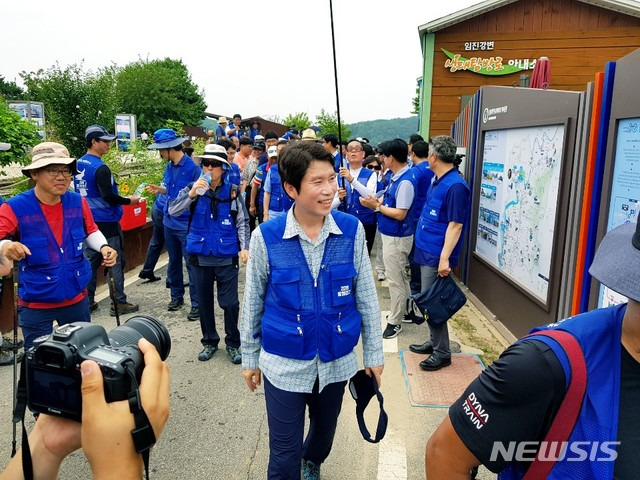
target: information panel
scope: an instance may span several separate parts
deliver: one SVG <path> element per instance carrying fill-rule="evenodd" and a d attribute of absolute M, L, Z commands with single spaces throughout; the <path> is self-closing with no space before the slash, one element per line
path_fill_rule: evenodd
<path fill-rule="evenodd" d="M 626 223 L 637 222 L 640 197 L 640 118 L 633 118 L 629 119 L 622 119 L 618 121 L 614 166 L 607 224 L 607 232 Z M 625 302 L 627 298 L 601 285 L 599 305 L 605 307 Z"/>
<path fill-rule="evenodd" d="M 565 128 L 564 124 L 485 131 L 480 200 L 479 204 L 477 238 L 475 252 L 483 259 L 543 303 L 547 304 L 549 283 L 563 153 Z"/>

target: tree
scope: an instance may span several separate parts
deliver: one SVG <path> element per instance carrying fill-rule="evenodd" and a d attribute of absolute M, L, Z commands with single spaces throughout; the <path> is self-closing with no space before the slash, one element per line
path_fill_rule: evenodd
<path fill-rule="evenodd" d="M 28 99 L 44 103 L 47 137 L 65 145 L 73 156 L 81 156 L 86 150 L 84 134 L 87 125 L 100 124 L 111 130 L 114 124 L 116 111 L 114 86 L 117 67 L 110 67 L 94 72 L 84 72 L 81 64 L 74 64 L 64 68 L 57 64 L 48 69 L 30 73 L 22 72 L 21 76 L 26 84 Z"/>
<path fill-rule="evenodd" d="M 296 112 L 298 113 L 289 114 L 281 121 L 285 126 L 295 125 L 298 130 L 301 131 L 308 128 L 312 124 L 306 112 Z"/>
<path fill-rule="evenodd" d="M 0 75 L 0 96 L 1 96 L 8 100 L 19 100 L 24 98 L 24 92 L 22 88 L 18 86 L 15 82 L 7 82 L 4 77 Z"/>
<path fill-rule="evenodd" d="M 116 76 L 116 104 L 122 112 L 137 115 L 138 130 L 150 133 L 166 125 L 168 120 L 181 122 L 185 125 L 199 125 L 204 117 L 206 106 L 202 93 L 192 80 L 186 66 L 179 60 L 167 58 L 163 60 L 141 60 L 127 65 Z"/>
<path fill-rule="evenodd" d="M 23 120 L 21 116 L 11 110 L 3 98 L 0 96 L 0 139 L 4 142 L 11 144 L 11 149 L 4 152 L 0 152 L 0 166 L 5 166 L 14 163 L 22 164 L 24 165 L 28 163 L 28 150 L 41 141 L 37 131 L 37 127 L 33 123 Z M 4 169 L 1 169 L 0 175 L 6 175 Z"/>
<path fill-rule="evenodd" d="M 328 113 L 322 108 L 320 114 L 316 116 L 316 125 L 320 128 L 320 132 L 321 136 L 327 134 L 332 133 L 338 136 L 338 128 L 337 113 Z M 341 120 L 341 135 L 343 140 L 347 140 L 351 135 L 351 131 L 345 123 Z"/>
<path fill-rule="evenodd" d="M 416 95 L 412 100 L 413 109 L 410 113 L 414 114 L 418 114 L 419 113 L 420 101 L 420 86 L 416 87 Z"/>

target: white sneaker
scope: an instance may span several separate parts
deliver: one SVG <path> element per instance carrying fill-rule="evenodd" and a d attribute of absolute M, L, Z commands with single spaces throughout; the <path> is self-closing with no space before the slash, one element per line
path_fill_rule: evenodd
<path fill-rule="evenodd" d="M 377 279 L 380 281 L 384 281 L 386 278 L 385 273 L 381 272 L 378 272 L 377 275 Z"/>

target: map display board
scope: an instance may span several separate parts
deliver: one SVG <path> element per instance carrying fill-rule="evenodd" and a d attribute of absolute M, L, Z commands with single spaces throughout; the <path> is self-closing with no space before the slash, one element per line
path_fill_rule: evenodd
<path fill-rule="evenodd" d="M 541 302 L 547 304 L 561 171 L 564 147 L 565 124 L 548 125 L 485 131 L 480 198 L 479 203 L 476 254 Z"/>
<path fill-rule="evenodd" d="M 636 223 L 638 219 L 638 210 L 640 206 L 640 118 L 618 120 L 614 165 L 609 206 L 609 214 L 607 224 L 607 232 L 626 223 Z M 601 285 L 599 307 L 605 307 L 626 302 L 627 298 Z"/>

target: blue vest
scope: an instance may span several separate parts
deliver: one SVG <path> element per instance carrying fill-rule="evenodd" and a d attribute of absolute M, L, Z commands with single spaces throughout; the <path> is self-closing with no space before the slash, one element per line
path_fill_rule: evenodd
<path fill-rule="evenodd" d="M 263 206 L 264 200 L 264 181 L 266 177 L 267 172 L 266 168 L 267 166 L 267 162 L 257 167 L 261 174 L 262 178 L 262 182 L 260 183 L 257 195 L 257 204 L 260 208 L 261 211 Z"/>
<path fill-rule="evenodd" d="M 622 322 L 626 309 L 626 303 L 617 306 L 596 310 L 567 319 L 555 324 L 534 329 L 532 333 L 548 329 L 562 330 L 572 334 L 579 342 L 585 358 L 587 370 L 587 386 L 580 413 L 575 426 L 569 438 L 569 442 L 617 442 L 617 427 L 619 411 L 620 388 L 621 334 Z M 575 461 L 578 454 L 572 453 L 569 447 L 564 459 L 557 462 L 547 478 L 553 480 L 562 480 L 572 478 L 583 480 L 605 480 L 612 479 L 615 465 L 614 461 Z M 544 342 L 551 348 L 563 367 L 568 386 L 571 375 L 570 365 L 563 349 L 556 341 L 548 337 L 535 336 L 536 341 Z M 524 474 L 515 462 L 498 474 L 500 479 L 520 479 Z M 582 445 L 582 449 L 590 453 L 591 443 Z M 615 449 L 615 445 L 611 445 L 610 449 Z M 520 341 L 529 341 L 525 338 Z M 573 457 L 574 461 L 568 461 Z"/>
<path fill-rule="evenodd" d="M 300 360 L 312 360 L 318 355 L 321 361 L 328 362 L 344 356 L 353 351 L 359 339 L 362 319 L 356 308 L 354 293 L 356 271 L 353 262 L 355 237 L 358 226 L 357 219 L 341 212 L 332 211 L 333 218 L 343 234 L 339 235 L 330 234 L 325 243 L 323 259 L 317 280 L 312 277 L 298 237 L 283 239 L 287 216 L 281 216 L 260 225 L 268 255 L 269 273 L 262 324 L 261 341 L 263 349 L 272 354 Z"/>
<path fill-rule="evenodd" d="M 403 221 L 397 221 L 380 213 L 378 216 L 378 230 L 383 234 L 395 237 L 406 237 L 414 234 L 411 221 L 415 203 L 415 198 Z M 414 189 L 414 196 L 416 188 L 416 178 L 410 167 L 398 180 L 391 182 L 389 186 L 386 190 L 383 199 L 383 205 L 392 208 L 396 208 L 396 193 L 401 182 L 406 180 L 410 181 Z"/>
<path fill-rule="evenodd" d="M 83 241 L 86 236 L 83 218 L 81 196 L 73 192 L 67 192 L 61 196 L 63 215 L 63 241 L 61 247 L 57 242 L 32 189 L 7 200 L 17 218 L 21 241 L 32 253 L 19 262 L 19 273 L 18 296 L 26 302 L 57 303 L 74 298 L 85 289 L 91 277 L 91 266 L 83 255 L 84 250 Z"/>
<path fill-rule="evenodd" d="M 170 201 L 176 199 L 182 189 L 199 178 L 202 171 L 187 154 L 183 154 L 183 156 L 176 166 L 170 160 L 167 164 L 163 179 L 163 183 L 167 189 L 166 200 L 163 211 L 164 215 L 163 224 L 170 229 L 178 231 L 187 231 L 190 214 L 188 209 L 183 212 L 178 216 L 171 216 L 168 212 L 168 208 Z"/>
<path fill-rule="evenodd" d="M 427 162 L 423 161 L 422 163 L 413 166 L 412 169 L 417 180 L 413 204 L 412 228 L 415 232 L 421 215 L 421 213 L 426 200 L 428 191 L 431 185 L 434 174 L 430 169 Z"/>
<path fill-rule="evenodd" d="M 237 189 L 241 183 L 241 174 L 240 169 L 238 165 L 233 162 L 230 166 L 225 169 L 223 176 L 224 182 L 233 185 L 235 185 Z"/>
<path fill-rule="evenodd" d="M 361 196 L 357 190 L 351 186 L 347 186 L 346 191 L 347 192 L 346 199 L 347 208 L 346 212 L 354 216 L 360 220 L 363 225 L 370 225 L 376 223 L 376 215 L 374 211 L 366 207 L 362 206 L 359 200 Z M 366 186 L 369 179 L 373 173 L 373 172 L 365 168 L 361 168 L 357 181 Z"/>
<path fill-rule="evenodd" d="M 215 134 L 216 140 L 219 140 L 221 138 L 226 138 L 226 132 L 224 128 L 222 126 L 218 125 L 216 128 Z"/>
<path fill-rule="evenodd" d="M 271 190 L 270 197 L 269 210 L 277 212 L 285 212 L 290 209 L 294 202 L 286 193 L 282 185 L 277 163 L 270 168 L 270 186 Z"/>
<path fill-rule="evenodd" d="M 238 255 L 239 249 L 238 233 L 236 226 L 235 217 L 232 213 L 231 202 L 231 188 L 230 184 L 224 184 L 216 196 L 210 188 L 206 193 L 195 200 L 196 204 L 191 217 L 191 222 L 186 241 L 187 253 L 205 256 L 222 257 L 234 257 Z"/>
<path fill-rule="evenodd" d="M 118 205 L 112 205 L 107 202 L 101 197 L 95 178 L 95 174 L 97 169 L 105 164 L 101 159 L 94 155 L 90 154 L 86 154 L 77 160 L 77 169 L 79 173 L 74 178 L 74 190 L 86 199 L 91 210 L 95 222 L 117 222 L 122 218 L 123 212 L 122 206 Z M 115 195 L 119 195 L 117 185 L 112 175 L 112 191 Z"/>
<path fill-rule="evenodd" d="M 469 188 L 462 176 L 454 169 L 432 184 L 428 191 L 427 196 L 418 224 L 416 232 L 415 243 L 416 247 L 434 256 L 440 256 L 444 244 L 445 236 L 448 225 L 448 221 L 443 207 L 449 190 L 454 184 L 463 184 L 468 190 Z M 457 261 L 462 242 L 461 243 L 462 235 L 451 253 L 449 260 L 452 265 L 457 265 Z"/>

